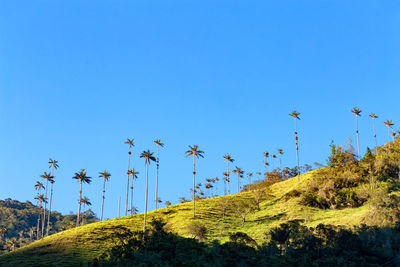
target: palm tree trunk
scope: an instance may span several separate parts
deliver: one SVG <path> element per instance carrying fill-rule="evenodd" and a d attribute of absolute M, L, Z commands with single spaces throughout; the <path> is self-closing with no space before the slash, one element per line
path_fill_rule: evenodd
<path fill-rule="evenodd" d="M 145 205 L 144 222 L 143 231 L 143 235 L 145 235 L 146 229 L 147 210 L 148 193 L 148 178 L 149 164 L 145 163 L 147 164 L 145 164 L 147 168 L 146 171 L 146 184 L 145 201 Z"/>
<path fill-rule="evenodd" d="M 47 200 L 48 184 L 48 180 L 46 180 L 46 187 L 45 200 L 44 205 L 43 216 L 41 234 L 43 238 L 44 235 L 44 228 L 46 217 L 46 208 Z"/>
<path fill-rule="evenodd" d="M 358 156 L 359 160 L 361 159 L 360 152 L 359 138 L 358 123 L 358 117 L 356 114 L 356 130 L 357 140 Z"/>
<path fill-rule="evenodd" d="M 192 194 L 193 202 L 193 218 L 195 218 L 195 173 L 196 175 L 195 168 L 195 157 L 193 154 L 193 190 Z"/>
<path fill-rule="evenodd" d="M 238 173 L 238 194 L 240 191 L 240 176 Z"/>
<path fill-rule="evenodd" d="M 37 223 L 37 240 L 39 240 L 39 235 L 40 237 L 39 230 L 40 220 L 42 212 L 42 203 L 40 200 L 40 209 L 38 218 Z"/>
<path fill-rule="evenodd" d="M 299 164 L 299 155 L 298 150 L 299 152 L 298 143 L 297 128 L 296 118 L 294 119 L 295 121 L 295 133 L 296 149 L 296 154 L 297 168 L 298 182 L 300 177 L 299 178 L 300 173 Z"/>
<path fill-rule="evenodd" d="M 280 169 L 282 172 L 282 160 L 281 155 L 279 159 L 280 161 Z"/>
<path fill-rule="evenodd" d="M 133 215 L 133 188 L 134 174 L 132 175 L 131 190 L 131 194 L 130 207 L 131 205 L 130 210 L 130 214 Z"/>
<path fill-rule="evenodd" d="M 121 197 L 119 197 L 118 202 L 118 217 L 120 217 L 120 209 Z"/>
<path fill-rule="evenodd" d="M 129 190 L 129 173 L 127 176 L 127 186 L 126 201 L 126 205 L 125 216 L 127 216 L 128 206 Z M 130 160 L 131 150 L 129 147 L 128 158 L 128 172 L 130 168 Z"/>
<path fill-rule="evenodd" d="M 159 167 L 159 148 L 157 145 L 157 152 L 156 169 L 156 184 L 155 201 L 155 208 L 157 211 L 158 201 L 158 183 Z"/>
<path fill-rule="evenodd" d="M 53 184 L 51 181 L 51 192 L 50 196 L 49 209 L 48 214 L 47 225 L 46 236 L 48 236 L 49 232 L 50 223 L 51 209 L 52 202 L 53 188 Z"/>
<path fill-rule="evenodd" d="M 105 200 L 105 187 L 106 179 L 104 178 L 103 188 L 102 195 L 102 199 L 101 214 L 101 219 L 100 219 L 102 222 L 103 218 L 104 202 Z"/>
<path fill-rule="evenodd" d="M 228 195 L 230 195 L 230 179 L 229 181 L 230 177 L 229 166 L 229 161 L 228 159 L 227 166 L 227 171 L 228 177 L 227 175 L 228 179 L 228 182 L 227 180 L 228 186 Z"/>
<path fill-rule="evenodd" d="M 226 196 L 227 191 L 226 188 L 226 179 L 224 179 L 224 195 Z"/>
<path fill-rule="evenodd" d="M 82 189 L 82 181 L 80 181 L 80 186 L 79 201 L 78 211 L 76 224 L 77 228 L 79 226 L 80 218 L 81 203 Z"/>
<path fill-rule="evenodd" d="M 377 154 L 377 139 L 375 125 L 375 118 L 373 118 L 373 130 L 374 134 L 375 148 L 375 154 Z"/>

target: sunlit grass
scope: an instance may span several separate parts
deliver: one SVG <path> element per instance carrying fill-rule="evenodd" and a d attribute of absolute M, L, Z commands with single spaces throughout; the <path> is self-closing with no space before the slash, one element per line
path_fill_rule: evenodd
<path fill-rule="evenodd" d="M 196 219 L 192 219 L 192 202 L 189 202 L 160 209 L 148 213 L 148 222 L 153 218 L 163 218 L 167 223 L 167 229 L 176 234 L 186 237 L 190 237 L 186 230 L 188 225 L 195 220 L 199 221 L 207 227 L 208 233 L 208 241 L 217 240 L 224 242 L 228 240 L 229 233 L 240 231 L 248 234 L 260 244 L 264 241 L 265 234 L 269 229 L 289 220 L 301 220 L 308 226 L 316 227 L 319 223 L 348 226 L 360 224 L 368 211 L 367 207 L 351 208 L 336 210 L 325 210 L 307 207 L 298 204 L 298 197 L 286 198 L 282 197 L 295 189 L 305 187 L 311 178 L 312 172 L 300 176 L 300 182 L 296 177 L 271 186 L 271 196 L 260 204 L 260 210 L 248 215 L 244 226 L 241 225 L 241 218 L 229 209 L 224 220 L 222 220 L 222 214 L 217 203 L 223 198 L 228 198 L 231 203 L 240 198 L 252 196 L 252 192 L 243 192 L 239 194 L 196 201 Z M 99 222 L 60 232 L 0 257 L 0 266 L 34 266 L 43 265 L 71 266 L 84 264 L 100 256 L 115 244 L 114 240 L 110 237 L 114 228 L 122 226 L 134 231 L 140 231 L 143 227 L 143 214 L 136 215 Z"/>

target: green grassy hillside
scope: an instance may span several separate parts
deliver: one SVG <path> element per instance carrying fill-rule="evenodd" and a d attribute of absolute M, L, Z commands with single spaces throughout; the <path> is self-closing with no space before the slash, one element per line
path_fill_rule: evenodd
<path fill-rule="evenodd" d="M 248 198 L 253 198 L 253 192 L 244 192 L 234 195 L 206 199 L 202 199 L 196 202 L 196 220 L 207 227 L 207 241 L 217 240 L 224 242 L 228 240 L 229 233 L 240 231 L 246 233 L 259 243 L 263 242 L 267 230 L 289 220 L 302 220 L 308 226 L 315 226 L 321 223 L 328 224 L 350 226 L 362 223 L 368 212 L 369 206 L 365 205 L 355 208 L 331 209 L 320 209 L 299 204 L 300 197 L 289 193 L 304 188 L 311 182 L 314 171 L 301 175 L 299 181 L 297 177 L 274 184 L 270 188 L 268 195 L 260 204 L 260 209 L 252 212 L 247 216 L 243 227 L 241 217 L 230 207 L 223 221 L 221 203 L 233 203 Z M 64 266 L 85 265 L 101 255 L 116 243 L 111 237 L 115 228 L 122 226 L 134 231 L 141 230 L 143 226 L 143 214 L 140 214 L 94 223 L 61 232 L 48 237 L 0 257 L 0 266 L 46 266 L 51 265 Z M 163 218 L 167 223 L 167 228 L 172 232 L 185 237 L 190 237 L 186 227 L 193 222 L 192 215 L 192 201 L 162 209 L 148 213 L 149 222 L 152 218 Z"/>

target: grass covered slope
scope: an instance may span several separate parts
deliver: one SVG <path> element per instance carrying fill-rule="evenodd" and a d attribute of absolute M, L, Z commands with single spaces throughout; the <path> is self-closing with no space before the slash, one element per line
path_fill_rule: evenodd
<path fill-rule="evenodd" d="M 242 227 L 242 215 L 246 213 L 235 208 L 230 204 L 247 199 L 254 199 L 254 192 L 249 191 L 233 195 L 200 200 L 196 202 L 196 219 L 192 220 L 192 201 L 148 213 L 148 222 L 153 218 L 161 218 L 167 222 L 167 229 L 174 233 L 186 237 L 191 237 L 186 228 L 196 220 L 207 228 L 207 241 L 219 240 L 223 242 L 228 240 L 229 233 L 244 232 L 260 243 L 264 241 L 265 233 L 269 229 L 289 220 L 302 220 L 307 226 L 315 226 L 321 223 L 326 224 L 352 226 L 361 224 L 368 213 L 368 205 L 355 208 L 329 209 L 320 209 L 299 204 L 301 196 L 290 195 L 296 190 L 307 187 L 312 181 L 315 170 L 306 174 L 301 175 L 299 181 L 297 177 L 274 184 L 269 187 L 268 196 L 258 204 L 260 208 L 247 213 L 244 224 Z M 48 237 L 0 257 L 0 266 L 47 266 L 52 265 L 65 266 L 84 265 L 99 257 L 106 251 L 117 244 L 113 234 L 118 227 L 125 227 L 133 231 L 141 230 L 143 226 L 143 214 L 120 218 L 94 223 L 61 232 Z M 224 206 L 228 207 L 224 221 L 222 211 Z"/>

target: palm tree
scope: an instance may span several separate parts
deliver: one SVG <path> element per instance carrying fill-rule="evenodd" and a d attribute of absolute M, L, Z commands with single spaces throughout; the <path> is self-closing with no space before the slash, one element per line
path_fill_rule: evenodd
<path fill-rule="evenodd" d="M 280 170 L 282 170 L 282 156 L 284 153 L 282 149 L 278 149 L 278 151 L 280 162 Z"/>
<path fill-rule="evenodd" d="M 248 174 L 249 184 L 251 184 L 251 178 L 253 175 L 253 173 L 252 172 L 248 172 L 247 176 Z"/>
<path fill-rule="evenodd" d="M 158 184 L 159 166 L 159 147 L 164 147 L 164 145 L 160 139 L 158 139 L 154 141 L 154 142 L 157 148 L 157 152 L 156 165 L 157 168 L 156 173 L 156 184 L 155 201 L 155 208 L 157 211 L 158 199 Z"/>
<path fill-rule="evenodd" d="M 148 151 L 143 151 L 140 156 L 140 158 L 144 158 L 145 159 L 146 175 L 146 183 L 145 202 L 145 209 L 144 222 L 143 233 L 145 236 L 146 228 L 147 208 L 148 192 L 148 176 L 149 166 L 151 162 L 152 161 L 156 161 L 156 158 L 153 156 L 154 152 L 150 152 L 150 150 L 146 150 Z"/>
<path fill-rule="evenodd" d="M 294 111 L 288 115 L 292 116 L 294 118 L 295 126 L 295 134 L 296 152 L 297 170 L 297 175 L 301 174 L 300 173 L 299 161 L 298 148 L 298 144 L 297 127 L 297 119 L 300 120 L 300 116 L 299 118 L 300 113 L 296 111 Z M 298 182 L 299 180 L 299 175 L 298 177 Z"/>
<path fill-rule="evenodd" d="M 78 212 L 77 217 L 76 226 L 79 226 L 80 218 L 81 203 L 82 197 L 82 187 L 83 183 L 85 183 L 90 184 L 91 180 L 91 177 L 87 176 L 87 171 L 86 173 L 85 169 L 82 169 L 74 174 L 76 175 L 71 178 L 78 180 L 80 183 L 79 201 Z"/>
<path fill-rule="evenodd" d="M 384 122 L 384 125 L 388 127 L 388 131 L 389 141 L 390 143 L 390 137 L 391 133 L 390 132 L 393 125 L 394 125 L 391 120 L 388 120 Z M 393 142 L 394 140 L 394 135 L 393 137 Z"/>
<path fill-rule="evenodd" d="M 230 154 L 227 154 L 223 156 L 225 162 L 226 160 L 227 164 L 227 171 L 225 177 L 226 175 L 226 179 L 223 181 L 227 181 L 228 183 L 228 194 L 230 194 L 230 190 L 229 177 L 230 177 L 229 164 L 230 162 L 234 162 L 234 160 Z M 225 190 L 225 194 L 226 196 L 226 192 Z"/>
<path fill-rule="evenodd" d="M 40 196 L 41 190 L 45 188 L 43 184 L 39 181 L 37 181 L 37 183 L 35 185 L 35 190 L 39 191 L 38 192 L 38 196 L 39 194 Z M 39 238 L 39 228 L 41 217 L 42 211 L 41 213 L 41 208 L 40 209 L 37 221 L 37 228 L 36 235 L 37 233 L 37 238 Z M 38 203 L 39 205 L 39 201 L 38 199 Z M 35 199 L 37 199 L 36 197 Z M 41 202 L 40 205 L 41 206 Z"/>
<path fill-rule="evenodd" d="M 131 150 L 134 145 L 134 140 L 132 139 L 127 138 L 127 141 L 124 143 L 129 145 L 128 158 L 128 172 L 130 169 L 130 164 Z M 125 216 L 127 216 L 128 208 L 129 189 L 129 173 L 127 176 L 127 182 L 126 199 L 126 205 Z"/>
<path fill-rule="evenodd" d="M 48 236 L 50 225 L 51 208 L 52 204 L 53 187 L 54 179 L 54 171 L 59 168 L 58 161 L 50 158 L 48 162 L 49 166 L 52 170 L 51 169 L 51 174 L 53 177 L 50 182 L 51 184 L 51 191 L 50 198 L 48 215 L 47 224 L 46 236 Z"/>
<path fill-rule="evenodd" d="M 91 205 L 90 199 L 85 196 L 85 198 L 84 196 L 81 200 L 82 205 L 83 203 L 83 207 L 82 220 L 81 225 L 85 224 L 84 223 L 85 211 L 86 211 L 85 209 L 86 205 L 89 206 Z"/>
<path fill-rule="evenodd" d="M 360 108 L 355 107 L 350 111 L 355 115 L 356 119 L 356 128 L 357 142 L 358 154 L 358 158 L 361 159 L 360 154 L 359 135 L 358 126 L 358 116 L 362 116 L 360 115 L 362 111 L 362 110 L 358 109 Z"/>
<path fill-rule="evenodd" d="M 277 157 L 274 153 L 271 157 L 274 159 L 278 158 Z M 275 169 L 274 165 L 275 161 L 276 160 L 272 160 L 273 165 L 272 163 L 273 167 L 271 168 Z"/>
<path fill-rule="evenodd" d="M 104 205 L 105 195 L 105 185 L 107 181 L 108 181 L 111 176 L 111 174 L 107 171 L 106 170 L 104 171 L 99 173 L 99 177 L 102 178 L 103 178 L 103 183 L 102 198 L 101 215 L 100 221 L 101 220 L 102 222 L 103 218 Z"/>
<path fill-rule="evenodd" d="M 240 179 L 242 176 L 242 175 L 244 172 L 242 169 L 236 166 L 236 169 L 233 170 L 234 173 L 237 174 L 238 178 L 238 191 L 237 191 L 239 194 L 240 190 Z"/>
<path fill-rule="evenodd" d="M 52 180 L 55 177 L 50 174 L 51 173 L 44 172 L 44 173 L 41 177 L 46 180 L 45 195 L 46 201 L 48 198 L 47 199 L 48 186 L 48 182 Z M 46 208 L 47 200 L 44 204 L 43 216 L 42 225 L 42 230 L 41 228 L 42 234 L 42 238 L 44 235 L 44 229 L 46 218 Z"/>
<path fill-rule="evenodd" d="M 264 158 L 265 158 L 264 163 L 265 173 L 267 173 L 267 166 L 269 165 L 268 162 L 269 152 L 265 151 L 263 154 Z"/>
<path fill-rule="evenodd" d="M 204 155 L 204 151 L 200 150 L 199 151 L 198 145 L 192 145 L 194 146 L 189 146 L 189 150 L 186 151 L 186 157 L 191 156 L 193 157 L 193 190 L 192 194 L 193 202 L 193 218 L 195 218 L 195 173 L 196 175 L 195 168 L 195 162 L 196 156 L 199 160 L 199 156 L 200 157 L 204 158 L 203 153 Z"/>
<path fill-rule="evenodd" d="M 131 190 L 131 201 L 130 206 L 131 206 L 130 210 L 130 214 L 133 215 L 133 184 L 134 180 L 138 178 L 137 174 L 139 174 L 139 172 L 136 172 L 134 168 L 133 169 L 128 171 L 128 175 L 132 177 Z"/>
<path fill-rule="evenodd" d="M 38 196 L 34 198 L 40 203 L 40 213 L 38 218 L 37 233 L 37 239 L 38 241 L 40 236 L 39 233 L 39 225 L 40 219 L 42 212 L 42 203 L 46 203 L 47 201 L 47 200 L 43 194 L 38 194 Z M 42 235 L 43 237 L 43 234 Z"/>
<path fill-rule="evenodd" d="M 224 195 L 228 194 L 227 193 L 227 188 L 226 184 L 229 178 L 228 177 L 227 172 L 223 172 L 224 189 Z"/>
<path fill-rule="evenodd" d="M 374 113 L 371 113 L 369 116 L 372 118 L 373 122 L 373 131 L 374 135 L 375 147 L 375 152 L 377 155 L 377 140 L 375 126 L 375 119 L 379 117 Z"/>

